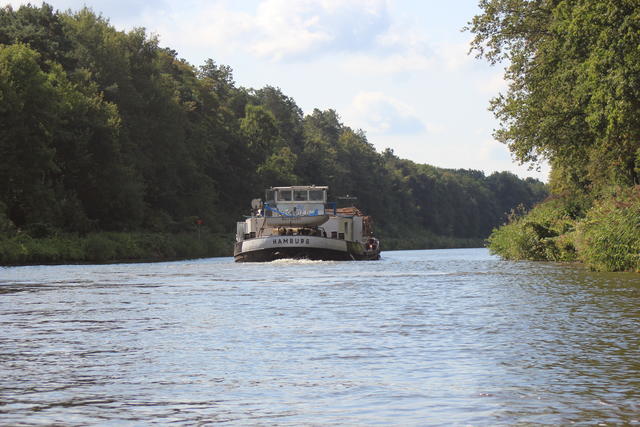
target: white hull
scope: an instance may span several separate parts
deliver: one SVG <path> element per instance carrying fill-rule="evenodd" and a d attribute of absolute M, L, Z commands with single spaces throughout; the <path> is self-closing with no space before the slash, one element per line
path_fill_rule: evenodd
<path fill-rule="evenodd" d="M 318 215 L 314 216 L 280 216 L 264 217 L 264 224 L 268 226 L 274 227 L 285 226 L 297 227 L 308 226 L 315 226 L 323 224 L 329 219 L 329 215 Z"/>
<path fill-rule="evenodd" d="M 267 261 L 284 258 L 302 258 L 324 260 L 354 260 L 379 259 L 379 251 L 365 251 L 363 245 L 359 242 L 348 241 L 314 236 L 269 236 L 249 239 L 236 243 L 234 254 L 236 261 Z"/>

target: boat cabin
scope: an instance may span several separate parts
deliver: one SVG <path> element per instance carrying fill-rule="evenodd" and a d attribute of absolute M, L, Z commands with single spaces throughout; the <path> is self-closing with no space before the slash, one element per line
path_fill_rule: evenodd
<path fill-rule="evenodd" d="M 265 191 L 265 200 L 257 199 L 252 200 L 252 215 L 241 222 L 237 223 L 237 241 L 270 236 L 313 236 L 339 240 L 356 241 L 364 241 L 373 236 L 370 217 L 366 216 L 355 207 L 350 207 L 337 209 L 336 203 L 327 202 L 328 186 L 294 186 L 272 187 Z"/>
<path fill-rule="evenodd" d="M 283 216 L 287 217 L 300 216 L 309 216 L 324 215 L 328 187 L 324 186 L 289 186 L 287 187 L 273 187 L 265 191 L 265 201 L 263 207 L 264 216 Z"/>

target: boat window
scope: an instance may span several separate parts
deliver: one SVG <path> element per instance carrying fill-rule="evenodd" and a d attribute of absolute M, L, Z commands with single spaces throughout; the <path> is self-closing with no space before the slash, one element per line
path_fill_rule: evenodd
<path fill-rule="evenodd" d="M 278 200 L 281 201 L 291 201 L 292 199 L 292 191 L 290 190 L 279 190 L 278 193 Z"/>
<path fill-rule="evenodd" d="M 294 193 L 294 200 L 297 201 L 307 201 L 307 190 L 295 190 Z"/>
<path fill-rule="evenodd" d="M 266 190 L 265 195 L 265 202 L 273 202 L 274 200 L 274 190 Z"/>
<path fill-rule="evenodd" d="M 322 190 L 310 190 L 309 193 L 309 200 L 312 201 L 324 201 L 323 192 Z"/>

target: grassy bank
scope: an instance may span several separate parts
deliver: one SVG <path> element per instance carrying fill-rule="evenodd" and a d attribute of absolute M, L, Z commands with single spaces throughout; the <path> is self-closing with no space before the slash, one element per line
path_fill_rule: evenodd
<path fill-rule="evenodd" d="M 58 233 L 45 237 L 33 237 L 27 233 L 12 235 L 0 235 L 0 265 L 7 266 L 15 265 L 124 262 L 159 261 L 232 255 L 233 236 L 208 233 L 203 232 L 199 238 L 197 233 L 191 232 L 176 233 L 122 232 L 96 232 L 84 235 Z M 440 236 L 426 232 L 403 237 L 381 237 L 383 250 L 402 250 L 482 247 L 484 243 L 483 239 L 469 239 Z"/>
<path fill-rule="evenodd" d="M 568 196 L 551 199 L 537 206 L 525 215 L 513 214 L 507 224 L 493 231 L 489 239 L 489 247 L 492 252 L 508 259 L 520 260 L 579 261 L 585 263 L 589 268 L 599 271 L 631 271 L 640 272 L 640 185 L 630 188 L 612 190 L 607 194 L 593 201 Z"/>
<path fill-rule="evenodd" d="M 94 263 L 148 261 L 157 261 L 222 256 L 230 256 L 232 251 L 233 236 L 202 232 L 200 236 L 195 232 L 173 234 L 136 232 L 97 232 L 82 236 L 74 234 L 58 234 L 46 237 L 34 238 L 26 233 L 9 236 L 0 236 L 0 265 L 52 264 L 65 263 Z"/>

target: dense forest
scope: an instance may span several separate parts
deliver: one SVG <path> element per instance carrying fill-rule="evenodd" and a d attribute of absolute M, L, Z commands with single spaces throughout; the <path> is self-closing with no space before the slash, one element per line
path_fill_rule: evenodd
<path fill-rule="evenodd" d="M 640 3 L 636 0 L 518 1 L 510 0 L 481 0 L 482 13 L 476 16 L 467 28 L 475 34 L 473 46 L 477 54 L 491 62 L 508 64 L 505 75 L 510 84 L 507 92 L 493 100 L 491 108 L 502 124 L 495 136 L 507 145 L 520 162 L 535 162 L 546 158 L 552 166 L 550 182 L 551 198 L 525 215 L 513 213 L 509 224 L 493 233 L 490 239 L 490 249 L 506 258 L 565 261 L 582 261 L 595 270 L 640 270 Z"/>
<path fill-rule="evenodd" d="M 385 249 L 478 245 L 518 205 L 529 208 L 548 194 L 545 185 L 534 179 L 523 180 L 508 172 L 486 175 L 481 171 L 443 169 L 398 158 L 391 149 L 378 153 L 362 131 L 346 126 L 335 110 L 315 110 L 305 116 L 294 100 L 275 87 L 252 89 L 236 85 L 231 68 L 210 59 L 197 68 L 179 57 L 176 51 L 159 46 L 158 40 L 141 29 L 125 32 L 116 30 L 107 19 L 87 8 L 76 12 L 59 12 L 47 4 L 0 9 L 0 260 L 1 264 L 73 261 L 104 261 L 116 259 L 156 259 L 229 254 L 235 221 L 248 212 L 249 202 L 270 186 L 300 184 L 329 185 L 332 198 L 348 194 L 358 196 L 358 206 L 374 218 Z M 575 171 L 564 168 L 561 173 L 567 175 Z"/>

